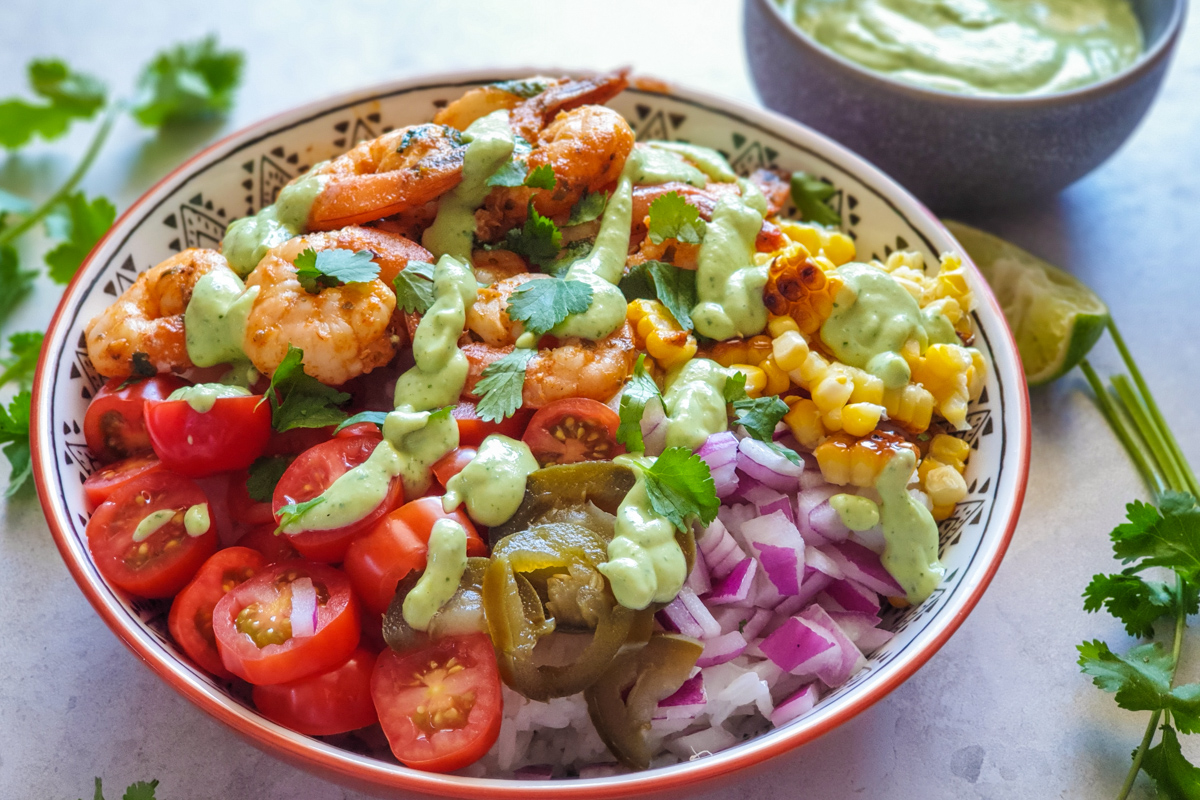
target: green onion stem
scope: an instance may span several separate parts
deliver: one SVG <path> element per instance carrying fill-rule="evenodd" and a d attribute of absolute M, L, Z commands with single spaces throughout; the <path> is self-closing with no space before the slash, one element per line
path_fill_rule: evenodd
<path fill-rule="evenodd" d="M 1144 480 L 1157 498 L 1166 488 L 1161 477 L 1154 467 L 1147 461 L 1141 449 L 1137 444 L 1127 425 L 1120 415 L 1094 369 L 1085 358 L 1079 365 L 1092 388 L 1096 401 L 1110 426 L 1127 451 Z"/>
<path fill-rule="evenodd" d="M 1168 450 L 1159 428 L 1149 414 L 1148 410 L 1135 393 L 1128 379 L 1123 374 L 1111 377 L 1111 383 L 1121 408 L 1131 417 L 1148 450 L 1166 479 L 1167 487 L 1176 491 L 1185 491 L 1184 479 Z"/>

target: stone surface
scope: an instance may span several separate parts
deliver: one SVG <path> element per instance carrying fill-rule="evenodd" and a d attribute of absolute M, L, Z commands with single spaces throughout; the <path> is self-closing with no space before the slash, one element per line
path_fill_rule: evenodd
<path fill-rule="evenodd" d="M 1026 508 L 1006 560 L 973 615 L 925 668 L 883 701 L 824 738 L 752 772 L 691 796 L 703 800 L 775 797 L 1002 798 L 1115 796 L 1146 716 L 1121 711 L 1076 671 L 1074 645 L 1086 636 L 1123 644 L 1126 638 L 1114 620 L 1082 613 L 1079 594 L 1093 573 L 1113 568 L 1105 534 L 1121 518 L 1124 503 L 1145 492 L 1077 378 L 1033 392 L 1034 450 Z M 210 0 L 198 6 L 117 0 L 101 5 L 50 0 L 5 0 L 0 37 L 0 98 L 24 91 L 23 66 L 33 56 L 61 55 L 125 93 L 141 63 L 165 43 L 214 31 L 249 54 L 244 86 L 231 121 L 162 139 L 123 121 L 84 186 L 126 206 L 175 164 L 219 134 L 302 102 L 360 85 L 421 72 L 493 65 L 634 66 L 646 73 L 753 102 L 741 47 L 739 4 L 610 0 L 604 4 L 516 0 L 503 4 L 360 1 L 335 12 L 332 4 Z M 90 796 L 93 776 L 104 776 L 110 800 L 133 780 L 159 778 L 164 799 L 239 798 L 327 800 L 364 797 L 263 755 L 170 690 L 121 645 L 87 604 L 60 561 L 32 493 L 0 507 L 0 798 Z M 1200 201 L 1200 22 L 1192 19 L 1158 103 L 1127 145 L 1106 165 L 1056 198 L 1032 198 L 1021 208 L 972 220 L 1072 270 L 1106 296 L 1184 448 L 1200 464 L 1200 406 L 1194 400 L 1200 359 L 1195 312 L 1200 286 L 1195 232 Z M 0 160 L 0 186 L 45 197 L 72 166 L 62 154 L 83 147 L 86 130 L 64 143 Z M 44 327 L 58 294 L 46 283 L 11 323 L 11 331 Z M 1104 343 L 1094 361 L 1102 372 L 1118 366 L 1112 347 Z M 1200 648 L 1188 646 L 1183 661 L 1200 661 Z M 1143 779 L 1134 796 L 1153 794 Z"/>

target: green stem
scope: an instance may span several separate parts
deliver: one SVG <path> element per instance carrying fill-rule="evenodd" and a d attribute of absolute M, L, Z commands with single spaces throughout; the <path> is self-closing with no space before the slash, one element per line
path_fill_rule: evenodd
<path fill-rule="evenodd" d="M 1145 753 L 1149 748 L 1162 713 L 1162 710 L 1155 710 L 1152 715 L 1141 742 L 1134 754 L 1132 763 L 1125 780 L 1117 796 L 1117 800 L 1126 800 L 1133 786 L 1135 780 L 1140 770 Z"/>
<path fill-rule="evenodd" d="M 1174 435 L 1164 418 L 1150 390 L 1117 328 L 1115 322 L 1110 319 L 1107 328 L 1127 368 L 1143 399 L 1151 417 L 1156 421 L 1157 427 L 1162 433 L 1167 446 L 1184 477 L 1188 491 L 1200 499 L 1200 482 L 1192 469 Z"/>
<path fill-rule="evenodd" d="M 1178 492 L 1186 490 L 1183 474 L 1178 468 L 1168 450 L 1159 428 L 1150 416 L 1147 408 L 1134 391 L 1128 379 L 1123 375 L 1116 375 L 1111 378 L 1111 383 L 1121 408 L 1131 417 L 1151 456 L 1166 479 L 1167 487 Z"/>
<path fill-rule="evenodd" d="M 55 206 L 71 194 L 90 168 L 108 136 L 121 108 L 121 104 L 115 103 L 110 106 L 81 161 L 62 186 L 48 199 L 18 224 L 0 233 L 0 245 L 7 244 L 27 232 L 48 215 Z"/>
<path fill-rule="evenodd" d="M 1157 498 L 1166 488 L 1162 478 L 1152 464 L 1148 462 L 1125 422 L 1121 417 L 1112 400 L 1094 369 L 1085 358 L 1079 365 L 1092 389 L 1097 403 L 1112 429 L 1125 448 L 1144 480 Z"/>

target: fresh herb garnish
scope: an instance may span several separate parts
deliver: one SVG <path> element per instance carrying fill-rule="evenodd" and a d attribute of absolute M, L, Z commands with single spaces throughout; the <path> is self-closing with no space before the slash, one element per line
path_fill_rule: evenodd
<path fill-rule="evenodd" d="M 12 312 L 28 295 L 32 288 L 34 280 L 38 274 L 36 270 L 21 270 L 18 251 L 12 245 L 4 244 L 0 246 L 0 323 L 5 322 Z M 4 225 L 0 225 L 1 232 Z"/>
<path fill-rule="evenodd" d="M 595 245 L 592 240 L 583 239 L 573 241 L 566 245 L 561 255 L 552 262 L 542 267 L 545 272 L 556 277 L 561 277 L 579 260 L 588 256 Z"/>
<path fill-rule="evenodd" d="M 528 217 L 521 229 L 514 229 L 507 232 L 505 243 L 506 248 L 526 258 L 540 267 L 552 264 L 557 256 L 562 245 L 562 234 L 552 220 L 539 214 L 530 201 L 528 208 Z"/>
<path fill-rule="evenodd" d="M 698 209 L 687 202 L 685 198 L 677 192 L 668 192 L 653 200 L 649 207 L 649 239 L 656 244 L 660 244 L 667 239 L 675 239 L 681 243 L 700 244 L 706 230 L 706 223 L 700 218 Z"/>
<path fill-rule="evenodd" d="M 508 302 L 507 313 L 511 319 L 522 323 L 526 332 L 539 336 L 550 330 L 563 321 L 571 314 L 585 313 L 591 304 L 593 296 L 592 287 L 581 281 L 556 278 L 547 278 L 540 280 L 531 280 L 524 283 L 513 292 Z"/>
<path fill-rule="evenodd" d="M 618 285 L 627 300 L 644 299 L 657 299 L 663 304 L 684 330 L 691 330 L 694 326 L 690 313 L 697 303 L 696 274 L 695 270 L 685 270 L 660 261 L 648 261 L 632 266 Z"/>
<path fill-rule="evenodd" d="M 0 405 L 0 444 L 3 444 L 3 452 L 11 466 L 9 485 L 5 493 L 6 498 L 13 496 L 30 477 L 32 468 L 31 464 L 30 437 L 29 425 L 31 412 L 31 392 L 23 389 L 9 403 L 7 409 Z"/>
<path fill-rule="evenodd" d="M 716 516 L 719 505 L 709 467 L 701 458 L 686 447 L 672 447 L 665 450 L 650 467 L 643 470 L 647 495 L 654 511 L 672 522 L 680 532 L 686 532 L 693 518 L 698 518 L 704 526 L 710 524 Z"/>
<path fill-rule="evenodd" d="M 496 170 L 486 181 L 486 185 L 492 187 L 514 187 L 521 186 L 526 179 L 527 167 L 523 161 L 513 158 L 508 161 Z"/>
<path fill-rule="evenodd" d="M 272 410 L 272 424 L 276 431 L 282 432 L 295 428 L 315 428 L 339 424 L 347 415 L 337 407 L 348 401 L 351 395 L 324 385 L 303 371 L 303 351 L 289 344 L 287 354 L 273 375 L 265 396 Z"/>
<path fill-rule="evenodd" d="M 378 277 L 380 268 L 374 261 L 374 254 L 366 250 L 354 251 L 338 248 L 322 250 L 318 252 L 308 247 L 295 258 L 294 263 L 297 278 L 306 292 L 313 294 L 319 293 L 323 288 L 334 287 L 352 283 L 362 283 L 371 281 Z"/>
<path fill-rule="evenodd" d="M 157 374 L 157 370 L 151 361 L 147 353 L 140 351 L 135 351 L 131 357 L 131 379 L 136 379 L 153 377 Z"/>
<path fill-rule="evenodd" d="M 548 164 L 543 164 L 533 169 L 524 180 L 524 186 L 532 188 L 546 190 L 553 189 L 556 184 L 556 177 L 552 167 Z"/>
<path fill-rule="evenodd" d="M 325 502 L 326 498 L 321 494 L 309 500 L 299 503 L 287 504 L 280 508 L 276 513 L 279 523 L 275 531 L 276 534 L 282 532 L 284 528 L 297 521 L 313 508 Z"/>
<path fill-rule="evenodd" d="M 27 67 L 30 88 L 44 102 L 33 103 L 17 98 L 11 98 L 0 102 L 0 145 L 11 150 L 25 145 L 36 135 L 48 142 L 65 134 L 73 121 L 91 119 L 106 103 L 106 90 L 103 83 L 92 77 L 72 70 L 60 59 L 33 60 Z"/>
<path fill-rule="evenodd" d="M 382 428 L 387 416 L 388 412 L 378 411 L 362 411 L 342 421 L 335 429 L 335 434 L 352 425 L 365 422 L 372 423 Z"/>
<path fill-rule="evenodd" d="M 5 368 L 0 375 L 0 386 L 15 381 L 20 387 L 28 388 L 31 384 L 44 337 L 42 331 L 20 332 L 10 335 L 8 339 L 9 354 L 0 359 L 0 364 Z"/>
<path fill-rule="evenodd" d="M 585 192 L 572 207 L 567 224 L 568 227 L 582 224 L 596 220 L 603 214 L 608 200 L 608 193 L 601 192 Z"/>
<path fill-rule="evenodd" d="M 791 197 L 804 220 L 827 226 L 837 226 L 841 224 L 841 217 L 827 201 L 836 193 L 835 187 L 802 171 L 792 173 L 791 179 Z"/>
<path fill-rule="evenodd" d="M 271 502 L 276 485 L 295 457 L 288 455 L 281 456 L 266 456 L 258 458 L 250 465 L 245 485 L 248 495 L 257 502 Z"/>
<path fill-rule="evenodd" d="M 235 90 L 240 81 L 244 58 L 241 52 L 234 50 L 221 50 L 214 35 L 195 42 L 184 43 L 162 52 L 143 70 L 138 83 L 138 93 L 132 113 L 140 123 L 149 127 L 157 127 L 165 124 L 191 121 L 223 115 L 232 107 Z"/>
<path fill-rule="evenodd" d="M 646 353 L 640 353 L 636 362 L 632 376 L 622 392 L 619 408 L 619 424 L 616 436 L 617 441 L 622 444 L 631 452 L 643 452 L 645 448 L 640 423 L 648 403 L 654 399 L 662 400 L 660 390 L 645 368 Z"/>
<path fill-rule="evenodd" d="M 48 235 L 62 241 L 45 255 L 45 262 L 49 268 L 49 275 L 56 283 L 65 284 L 71 280 L 89 252 L 113 224 L 116 214 L 116 208 L 105 197 L 98 197 L 89 202 L 83 192 L 76 192 L 63 199 L 61 205 L 45 219 L 45 227 Z"/>
<path fill-rule="evenodd" d="M 483 421 L 498 422 L 510 416 L 521 406 L 526 367 L 536 354 L 533 349 L 516 348 L 510 353 L 483 369 L 481 380 L 476 384 L 475 393 L 481 397 L 475 411 Z"/>
<path fill-rule="evenodd" d="M 147 782 L 137 781 L 126 788 L 121 800 L 156 800 L 156 789 L 159 784 L 158 779 Z M 93 800 L 104 800 L 101 777 L 95 777 Z"/>
<path fill-rule="evenodd" d="M 766 445 L 774 452 L 786 458 L 792 463 L 798 466 L 803 462 L 800 456 L 792 450 L 774 441 L 774 431 L 780 421 L 789 411 L 787 404 L 775 395 L 750 399 L 745 390 L 746 374 L 733 369 L 727 379 L 724 388 L 724 399 L 733 406 L 735 414 L 734 424 L 742 426 L 750 436 Z"/>
<path fill-rule="evenodd" d="M 552 81 L 541 79 L 522 79 L 505 81 L 494 83 L 490 86 L 525 99 L 529 99 L 541 93 L 553 85 Z"/>
<path fill-rule="evenodd" d="M 399 272 L 393 282 L 398 305 L 407 313 L 426 313 L 435 301 L 435 296 L 433 283 L 434 265 L 427 262 L 409 261 L 404 269 Z"/>

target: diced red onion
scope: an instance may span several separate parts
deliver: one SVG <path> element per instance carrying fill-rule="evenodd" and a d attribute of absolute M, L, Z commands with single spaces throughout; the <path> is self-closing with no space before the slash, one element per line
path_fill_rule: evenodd
<path fill-rule="evenodd" d="M 796 497 L 796 510 L 795 521 L 800 532 L 809 545 L 822 546 L 830 540 L 812 527 L 811 520 L 811 511 L 839 492 L 837 487 L 823 483 L 818 486 L 801 492 Z"/>
<path fill-rule="evenodd" d="M 703 642 L 705 648 L 696 663 L 701 668 L 728 662 L 742 654 L 747 649 L 747 641 L 741 633 L 734 631 Z"/>
<path fill-rule="evenodd" d="M 846 540 L 850 536 L 851 530 L 843 524 L 840 515 L 827 499 L 809 512 L 809 523 L 813 531 L 827 540 L 833 542 L 838 542 Z"/>
<path fill-rule="evenodd" d="M 727 576 L 740 562 L 746 558 L 746 554 L 719 517 L 708 526 L 697 541 L 697 549 L 702 555 L 712 578 L 719 580 Z"/>
<path fill-rule="evenodd" d="M 739 478 L 736 472 L 738 445 L 737 438 L 731 433 L 727 431 L 709 436 L 697 452 L 698 456 L 708 464 L 713 478 L 717 496 L 723 498 L 730 496 L 739 488 Z"/>
<path fill-rule="evenodd" d="M 876 627 L 863 631 L 855 642 L 856 646 L 865 654 L 873 652 L 891 640 L 896 635 L 892 632 L 881 628 Z"/>
<path fill-rule="evenodd" d="M 873 551 L 852 541 L 845 541 L 825 547 L 825 552 L 838 566 L 846 577 L 861 583 L 869 589 L 889 597 L 904 596 L 905 592 L 902 588 L 883 566 L 879 555 Z"/>
<path fill-rule="evenodd" d="M 751 438 L 744 438 L 738 444 L 737 466 L 739 470 L 769 487 L 781 491 L 790 492 L 798 489 L 798 480 L 804 469 L 802 465 L 798 466 L 763 443 Z"/>
<path fill-rule="evenodd" d="M 702 635 L 696 638 L 707 639 L 715 638 L 721 634 L 721 627 L 705 604 L 689 588 L 683 587 L 675 599 L 681 601 L 701 629 Z"/>
<path fill-rule="evenodd" d="M 699 672 L 683 683 L 679 690 L 667 698 L 659 702 L 657 710 L 653 716 L 654 719 L 693 719 L 699 716 L 703 711 L 708 699 L 705 689 L 702 673 Z"/>
<path fill-rule="evenodd" d="M 731 572 L 715 586 L 709 596 L 708 603 L 714 605 L 730 604 L 745 601 L 749 594 L 757 569 L 757 562 L 751 558 L 745 558 L 735 566 Z"/>
<path fill-rule="evenodd" d="M 828 486 L 818 466 L 813 468 L 806 468 L 799 480 L 799 487 L 801 493 L 807 492 Z"/>
<path fill-rule="evenodd" d="M 845 578 L 845 574 L 835 561 L 824 549 L 816 547 L 807 547 L 805 553 L 805 560 L 806 566 L 837 580 Z"/>
<path fill-rule="evenodd" d="M 796 615 L 787 620 L 759 644 L 759 648 L 769 659 L 786 672 L 798 675 L 816 675 L 820 672 L 826 672 L 832 668 L 840 668 L 843 658 L 841 650 L 837 645 L 834 635 L 826 629 Z"/>
<path fill-rule="evenodd" d="M 742 626 L 741 633 L 748 641 L 755 639 L 760 635 L 767 624 L 770 620 L 773 614 L 772 610 L 759 608 L 755 610 L 754 615 Z"/>
<path fill-rule="evenodd" d="M 698 639 L 703 635 L 703 630 L 699 624 L 693 617 L 678 595 L 665 607 L 656 613 L 656 618 L 665 629 Z"/>
<path fill-rule="evenodd" d="M 805 570 L 805 577 L 799 593 L 794 598 L 786 598 L 790 602 L 789 607 L 794 606 L 792 613 L 807 605 L 813 601 L 834 579 L 825 573 L 806 565 Z M 809 552 L 815 549 L 810 547 Z"/>
<path fill-rule="evenodd" d="M 735 630 L 741 632 L 756 610 L 729 605 L 713 607 L 712 614 L 720 625 L 722 634 Z"/>
<path fill-rule="evenodd" d="M 695 551 L 693 568 L 685 584 L 690 589 L 697 595 L 703 595 L 710 591 L 712 587 L 709 570 L 702 550 L 698 546 Z"/>
<path fill-rule="evenodd" d="M 770 716 L 770 721 L 775 727 L 779 727 L 811 710 L 815 705 L 817 698 L 817 691 L 816 684 L 808 684 L 776 707 Z"/>
<path fill-rule="evenodd" d="M 640 424 L 646 455 L 660 455 L 665 448 L 668 420 L 659 398 L 654 397 L 646 404 Z"/>
<path fill-rule="evenodd" d="M 817 677 L 829 687 L 836 687 L 847 681 L 862 665 L 865 659 L 852 640 L 821 606 L 813 604 L 800 613 L 794 618 L 806 622 L 828 631 L 833 638 L 842 657 L 837 663 L 827 665 L 817 671 Z"/>
<path fill-rule="evenodd" d="M 798 530 L 782 511 L 776 511 L 771 514 L 746 521 L 742 526 L 742 533 L 752 552 L 756 556 L 774 587 L 781 596 L 795 595 L 799 592 L 804 574 L 805 543 Z"/>
<path fill-rule="evenodd" d="M 758 516 L 757 508 L 750 504 L 737 503 L 723 506 L 718 510 L 718 517 L 741 547 L 745 550 L 746 544 L 740 528 L 745 522 Z"/>
<path fill-rule="evenodd" d="M 870 652 L 884 644 L 895 636 L 892 632 L 879 628 L 880 620 L 878 616 L 874 614 L 829 610 L 829 615 L 864 654 Z"/>
<path fill-rule="evenodd" d="M 540 764 L 538 765 L 528 765 L 515 770 L 513 774 L 515 778 L 525 780 L 550 780 L 553 776 L 553 767 L 549 765 Z"/>
<path fill-rule="evenodd" d="M 311 578 L 303 577 L 295 580 L 291 583 L 292 595 L 292 603 L 290 620 L 293 637 L 307 637 L 315 634 L 318 620 L 317 594 Z"/>
<path fill-rule="evenodd" d="M 818 598 L 818 603 L 830 611 L 843 611 L 864 613 L 873 615 L 878 613 L 880 606 L 878 593 L 856 582 L 847 579 L 832 582 Z M 828 602 L 822 602 L 822 598 L 827 598 Z"/>

